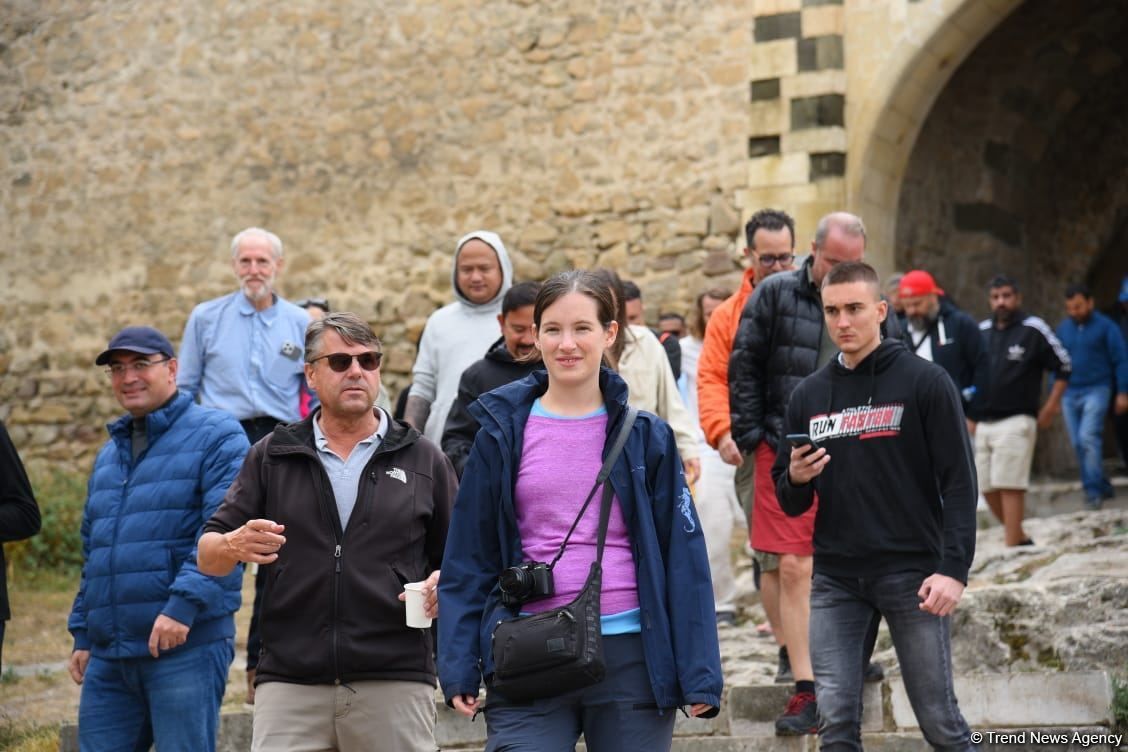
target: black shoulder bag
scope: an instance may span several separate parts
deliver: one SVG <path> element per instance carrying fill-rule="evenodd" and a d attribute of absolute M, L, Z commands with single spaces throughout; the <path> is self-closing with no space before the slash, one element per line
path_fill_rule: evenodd
<path fill-rule="evenodd" d="M 554 558 L 551 566 L 555 565 L 601 484 L 603 488 L 597 543 L 597 557 L 591 566 L 585 586 L 571 603 L 548 611 L 498 623 L 492 637 L 494 671 L 490 687 L 508 699 L 522 701 L 554 696 L 600 682 L 605 674 L 600 618 L 601 564 L 612 503 L 613 489 L 608 479 L 613 465 L 621 453 L 638 411 L 629 407 L 613 445 L 582 508 Z"/>

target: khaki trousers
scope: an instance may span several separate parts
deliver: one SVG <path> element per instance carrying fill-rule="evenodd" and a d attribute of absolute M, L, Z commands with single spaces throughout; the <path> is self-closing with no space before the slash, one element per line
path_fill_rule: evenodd
<path fill-rule="evenodd" d="M 434 735 L 436 719 L 435 694 L 433 687 L 420 682 L 402 681 L 364 681 L 344 685 L 304 685 L 281 682 L 264 682 L 257 687 L 254 708 L 252 752 L 365 752 L 376 749 L 386 752 L 435 752 L 437 748 Z"/>

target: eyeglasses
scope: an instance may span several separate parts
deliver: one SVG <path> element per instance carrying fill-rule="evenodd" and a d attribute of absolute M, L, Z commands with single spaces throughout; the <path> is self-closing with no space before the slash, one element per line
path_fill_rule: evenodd
<path fill-rule="evenodd" d="M 169 362 L 170 358 L 166 358 L 158 361 L 139 360 L 129 363 L 112 363 L 104 369 L 105 373 L 111 377 L 120 376 L 131 370 L 136 374 L 141 374 L 153 366 L 163 363 Z"/>
<path fill-rule="evenodd" d="M 311 306 L 315 306 L 327 311 L 331 311 L 329 302 L 327 298 L 306 298 L 295 302 L 296 305 L 302 308 L 308 308 Z"/>
<path fill-rule="evenodd" d="M 777 263 L 782 266 L 786 266 L 792 262 L 795 257 L 795 254 L 782 254 L 777 256 L 767 255 L 760 255 L 758 258 L 760 264 L 765 267 L 771 267 Z"/>
<path fill-rule="evenodd" d="M 383 353 L 370 351 L 354 355 L 346 353 L 336 353 L 319 356 L 310 360 L 310 365 L 324 358 L 332 370 L 341 373 L 349 370 L 354 359 L 364 371 L 373 371 L 380 367 Z"/>

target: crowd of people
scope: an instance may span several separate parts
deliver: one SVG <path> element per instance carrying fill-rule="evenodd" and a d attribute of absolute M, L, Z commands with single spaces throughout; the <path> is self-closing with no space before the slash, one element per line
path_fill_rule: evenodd
<path fill-rule="evenodd" d="M 435 750 L 434 687 L 460 713 L 485 716 L 489 750 L 572 749 L 581 733 L 592 750 L 669 749 L 676 709 L 706 718 L 719 712 L 723 687 L 718 631 L 739 621 L 730 541 L 745 526 L 768 633 L 779 647 L 778 681 L 794 688 L 775 725 L 778 735 L 820 734 L 824 749 L 860 749 L 862 684 L 885 675 L 871 659 L 880 620 L 887 622 L 909 698 L 926 740 L 938 749 L 974 749 L 952 688 L 949 618 L 961 598 L 974 554 L 976 501 L 981 495 L 1013 546 L 1033 545 L 1022 522 L 1036 435 L 1063 411 L 1089 508 L 1098 509 L 1115 491 L 1102 469 L 1104 417 L 1114 411 L 1120 449 L 1128 465 L 1128 278 L 1110 319 L 1081 284 L 1063 290 L 1066 316 L 1056 330 L 1023 309 L 1019 281 L 999 275 L 985 285 L 992 317 L 978 324 L 921 268 L 880 281 L 866 261 L 866 229 L 860 217 L 836 211 L 818 221 L 806 258 L 796 257 L 796 224 L 784 211 L 763 209 L 745 227 L 747 265 L 738 288 L 701 290 L 688 316 L 662 309 L 649 328 L 639 286 L 610 269 L 579 270 L 515 284 L 506 246 L 495 232 L 474 231 L 458 240 L 451 262 L 452 301 L 426 320 L 409 386 L 394 409 L 381 380 L 384 345 L 363 317 L 333 310 L 324 297 L 288 302 L 274 288 L 285 261 L 281 239 L 261 227 L 244 229 L 230 243 L 237 291 L 195 306 L 176 349 L 166 334 L 145 325 L 122 328 L 95 359 L 122 409 L 93 465 L 81 532 L 85 562 L 68 624 L 74 640 L 69 672 L 80 686 L 79 739 L 82 750 L 215 750 L 220 706 L 233 657 L 244 566 L 256 576 L 245 668 L 255 750 L 340 749 Z M 529 700 L 493 687 L 497 624 L 568 606 L 597 574 L 605 679 Z M 36 534 L 40 515 L 15 449 L 0 423 L 0 542 Z M 436 629 L 408 626 L 405 601 L 416 588 Z M 588 507 L 601 488 L 612 501 L 605 519 Z M 0 643 L 9 609 L 0 579 Z M 622 427 L 621 455 L 610 447 Z"/>

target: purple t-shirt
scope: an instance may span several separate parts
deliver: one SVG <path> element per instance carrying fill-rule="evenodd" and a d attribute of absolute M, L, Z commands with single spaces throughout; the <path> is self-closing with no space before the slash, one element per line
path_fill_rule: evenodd
<path fill-rule="evenodd" d="M 551 562 L 592 487 L 601 467 L 608 417 L 605 407 L 592 414 L 575 418 L 552 415 L 543 410 L 538 398 L 526 423 L 523 449 L 515 487 L 515 507 L 525 561 Z M 585 584 L 591 564 L 595 559 L 602 487 L 600 488 L 576 528 L 560 560 L 553 569 L 556 596 L 523 604 L 522 612 L 536 613 L 563 605 L 573 600 Z M 618 498 L 614 496 L 604 551 L 601 614 L 615 614 L 639 608 L 636 571 L 627 527 Z"/>

